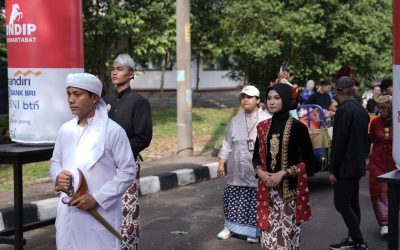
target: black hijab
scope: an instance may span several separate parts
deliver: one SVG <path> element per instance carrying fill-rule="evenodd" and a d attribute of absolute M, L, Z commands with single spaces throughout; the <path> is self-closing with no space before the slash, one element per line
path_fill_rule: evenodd
<path fill-rule="evenodd" d="M 282 110 L 278 112 L 273 114 L 273 120 L 279 119 L 280 120 L 287 120 L 289 116 L 289 112 L 291 108 L 292 88 L 290 85 L 282 83 L 277 83 L 267 88 L 266 93 L 266 97 L 268 97 L 268 93 L 272 90 L 274 90 L 278 93 L 282 100 Z"/>

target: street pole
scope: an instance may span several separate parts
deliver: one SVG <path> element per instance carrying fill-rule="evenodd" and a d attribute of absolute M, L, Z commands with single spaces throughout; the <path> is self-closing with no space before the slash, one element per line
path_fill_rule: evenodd
<path fill-rule="evenodd" d="M 190 11 L 190 0 L 176 0 L 176 10 L 177 46 L 177 122 L 178 144 L 178 155 L 185 156 L 191 156 L 193 153 L 192 130 L 192 99 L 191 76 L 191 44 L 190 21 L 189 17 Z"/>

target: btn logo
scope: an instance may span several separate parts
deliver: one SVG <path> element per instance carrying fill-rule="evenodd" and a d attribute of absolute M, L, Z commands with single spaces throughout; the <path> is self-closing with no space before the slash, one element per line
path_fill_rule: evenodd
<path fill-rule="evenodd" d="M 15 22 L 20 22 L 23 17 L 23 13 L 20 9 L 20 7 L 18 3 L 16 3 L 12 5 L 12 10 L 10 15 L 9 22 L 6 26 L 7 43 L 8 42 L 18 42 L 35 43 L 37 39 L 37 37 L 33 36 L 37 29 L 37 28 L 36 24 L 28 23 L 17 23 Z"/>

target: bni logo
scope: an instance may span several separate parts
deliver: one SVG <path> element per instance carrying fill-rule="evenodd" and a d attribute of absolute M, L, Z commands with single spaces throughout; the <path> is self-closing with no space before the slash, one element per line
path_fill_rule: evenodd
<path fill-rule="evenodd" d="M 23 17 L 23 12 L 22 12 L 18 3 L 14 3 L 16 4 L 12 4 L 12 8 L 11 13 L 9 17 L 9 22 L 7 26 L 6 24 L 6 32 L 7 36 L 29 36 L 36 31 L 36 25 L 31 23 L 17 23 L 15 22 L 20 22 Z"/>

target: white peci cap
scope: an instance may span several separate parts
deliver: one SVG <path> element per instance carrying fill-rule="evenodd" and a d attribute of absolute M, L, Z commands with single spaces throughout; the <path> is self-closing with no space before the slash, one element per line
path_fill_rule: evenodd
<path fill-rule="evenodd" d="M 245 86 L 239 94 L 239 95 L 244 94 L 249 95 L 247 96 L 251 96 L 254 97 L 252 96 L 259 97 L 260 95 L 260 94 L 259 90 L 255 87 L 251 85 L 246 85 L 248 86 Z"/>

